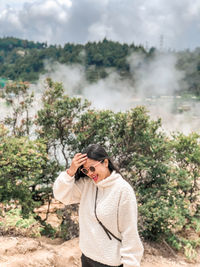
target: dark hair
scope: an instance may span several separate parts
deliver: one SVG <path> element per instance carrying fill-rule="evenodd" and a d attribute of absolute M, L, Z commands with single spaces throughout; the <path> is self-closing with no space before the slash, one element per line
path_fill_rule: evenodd
<path fill-rule="evenodd" d="M 105 150 L 101 145 L 97 144 L 92 144 L 87 147 L 87 148 L 82 151 L 82 154 L 87 154 L 87 156 L 90 160 L 91 159 L 98 161 L 103 161 L 106 159 L 108 159 L 108 167 L 110 171 L 111 172 L 115 170 L 116 172 L 120 173 L 118 169 L 113 163 L 111 159 Z M 80 166 L 75 174 L 75 179 L 76 181 L 83 177 L 85 177 L 85 173 L 84 175 L 81 171 L 82 166 Z"/>

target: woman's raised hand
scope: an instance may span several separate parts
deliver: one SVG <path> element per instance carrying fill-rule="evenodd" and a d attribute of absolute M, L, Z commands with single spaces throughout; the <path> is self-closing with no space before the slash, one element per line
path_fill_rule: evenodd
<path fill-rule="evenodd" d="M 70 176 L 74 176 L 78 168 L 82 165 L 87 161 L 87 154 L 77 153 L 72 160 L 70 168 L 67 171 L 67 172 Z"/>

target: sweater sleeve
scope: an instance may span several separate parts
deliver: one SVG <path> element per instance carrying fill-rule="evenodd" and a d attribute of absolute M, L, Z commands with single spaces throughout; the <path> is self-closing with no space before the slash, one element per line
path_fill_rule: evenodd
<path fill-rule="evenodd" d="M 55 181 L 53 187 L 53 193 L 55 198 L 66 205 L 74 204 L 76 203 L 80 203 L 81 193 L 82 189 L 84 185 L 84 179 L 82 179 L 75 183 L 75 178 L 68 175 L 66 171 L 63 172 L 62 171 Z"/>
<path fill-rule="evenodd" d="M 119 229 L 121 233 L 122 239 L 122 246 L 120 250 L 121 258 L 124 267 L 138 267 L 140 266 L 140 262 L 144 251 L 143 246 L 138 233 L 137 224 L 137 204 L 134 192 L 132 188 L 128 188 L 124 188 L 126 189 L 122 192 L 119 209 Z"/>

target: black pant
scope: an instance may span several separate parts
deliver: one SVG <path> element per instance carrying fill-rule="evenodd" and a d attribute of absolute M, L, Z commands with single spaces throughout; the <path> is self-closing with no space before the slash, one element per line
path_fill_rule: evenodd
<path fill-rule="evenodd" d="M 117 266 L 113 266 L 107 265 L 94 261 L 91 259 L 87 257 L 86 257 L 83 253 L 81 257 L 82 267 L 123 267 L 123 265 Z"/>

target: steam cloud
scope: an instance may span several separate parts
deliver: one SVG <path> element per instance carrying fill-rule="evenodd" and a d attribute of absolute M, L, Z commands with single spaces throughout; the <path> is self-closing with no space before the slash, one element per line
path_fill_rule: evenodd
<path fill-rule="evenodd" d="M 127 60 L 130 65 L 132 76 L 130 79 L 122 79 L 117 72 L 111 70 L 107 78 L 98 80 L 96 83 L 87 83 L 86 74 L 84 67 L 80 65 L 64 65 L 57 63 L 47 62 L 45 63 L 47 74 L 41 75 L 38 83 L 30 88 L 37 94 L 35 108 L 35 112 L 40 108 L 41 104 L 39 100 L 44 89 L 44 81 L 46 77 L 50 77 L 55 81 L 62 82 L 66 93 L 71 96 L 80 96 L 91 101 L 92 107 L 96 109 L 109 109 L 115 111 L 124 111 L 139 105 L 145 105 L 152 119 L 161 118 L 163 127 L 166 132 L 179 131 L 188 134 L 193 131 L 200 132 L 200 103 L 194 99 L 186 102 L 180 97 L 174 94 L 178 90 L 185 89 L 179 87 L 184 76 L 184 73 L 177 70 L 175 66 L 176 64 L 176 59 L 174 55 L 157 54 L 154 59 L 149 63 L 145 63 L 143 56 L 137 53 L 133 53 Z M 1 103 L 1 114 L 6 114 L 7 112 L 3 103 Z M 30 113 L 34 114 L 34 110 Z"/>
<path fill-rule="evenodd" d="M 184 88 L 179 87 L 184 85 L 181 82 L 184 77 L 184 72 L 178 71 L 176 68 L 176 57 L 173 55 L 157 54 L 154 59 L 149 63 L 145 63 L 143 56 L 137 53 L 133 53 L 127 60 L 130 65 L 132 76 L 130 80 L 123 79 L 115 72 L 110 72 L 107 78 L 101 79 L 95 83 L 89 84 L 86 79 L 86 74 L 84 68 L 79 65 L 68 66 L 57 63 L 53 68 L 46 64 L 46 68 L 48 72 L 47 76 L 51 77 L 52 79 L 63 83 L 66 93 L 72 96 L 77 95 L 81 95 L 91 101 L 93 109 L 110 109 L 114 111 L 124 111 L 137 106 L 142 105 L 146 106 L 150 116 L 154 119 L 161 118 L 164 130 L 168 132 L 179 131 L 188 134 L 193 131 L 200 131 L 200 118 L 198 114 L 200 114 L 200 103 L 194 99 L 186 102 L 174 93 Z M 42 81 L 45 77 L 41 76 L 40 81 Z"/>

